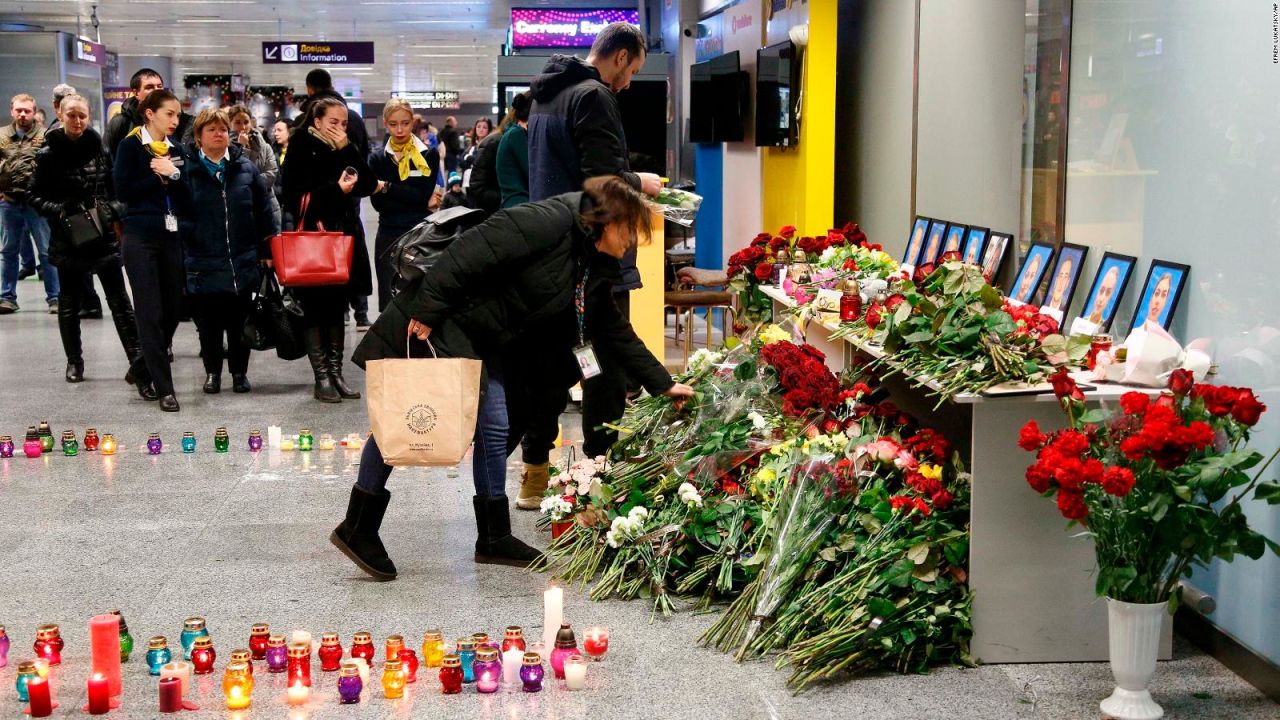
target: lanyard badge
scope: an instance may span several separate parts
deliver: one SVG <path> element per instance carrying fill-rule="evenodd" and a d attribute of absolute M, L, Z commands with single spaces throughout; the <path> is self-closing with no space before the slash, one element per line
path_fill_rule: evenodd
<path fill-rule="evenodd" d="M 600 375 L 602 371 L 592 345 L 585 340 L 585 287 L 589 274 L 587 269 L 575 289 L 575 307 L 578 325 L 578 331 L 579 345 L 573 350 L 584 380 L 593 378 Z"/>

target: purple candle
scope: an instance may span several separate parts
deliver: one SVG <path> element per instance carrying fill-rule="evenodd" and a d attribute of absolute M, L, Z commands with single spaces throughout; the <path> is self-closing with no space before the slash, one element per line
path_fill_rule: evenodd
<path fill-rule="evenodd" d="M 251 452 L 257 452 L 261 450 L 263 445 L 263 440 L 260 431 L 254 430 L 250 432 L 248 440 L 248 447 Z"/>
<path fill-rule="evenodd" d="M 147 447 L 149 454 L 154 455 L 161 454 L 163 445 L 160 435 L 157 433 L 152 433 L 147 442 Z"/>
<path fill-rule="evenodd" d="M 534 652 L 524 653 L 520 675 L 524 692 L 531 693 L 540 692 L 542 689 L 545 672 L 541 662 L 541 656 Z"/>
<path fill-rule="evenodd" d="M 363 686 L 359 665 L 353 662 L 343 662 L 337 684 L 341 704 L 354 704 L 359 702 Z"/>

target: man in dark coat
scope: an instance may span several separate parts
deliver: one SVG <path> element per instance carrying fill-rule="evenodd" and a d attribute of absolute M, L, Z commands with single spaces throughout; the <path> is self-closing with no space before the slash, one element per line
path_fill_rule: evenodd
<path fill-rule="evenodd" d="M 599 33 L 586 60 L 570 55 L 553 55 L 531 86 L 533 101 L 528 124 L 529 198 L 534 201 L 581 189 L 586 178 L 616 174 L 647 195 L 656 195 L 662 188 L 658 175 L 631 172 L 625 135 L 615 94 L 629 87 L 632 77 L 644 66 L 647 45 L 642 30 L 628 23 L 613 23 Z M 599 427 L 604 423 L 617 421 L 625 407 L 627 380 L 621 361 L 598 352 L 603 374 L 583 383 L 584 452 L 589 456 L 604 454 L 617 435 Z M 517 505 L 523 509 L 536 509 L 548 474 L 546 451 L 555 440 L 558 416 L 565 406 L 564 397 L 531 398 L 536 409 L 525 444 L 525 478 Z M 621 282 L 614 287 L 614 298 L 624 317 L 629 315 L 629 291 L 642 287 L 633 250 L 621 261 Z M 530 364 L 528 372 L 540 372 Z"/>
<path fill-rule="evenodd" d="M 443 129 L 439 132 L 439 144 L 443 149 L 441 153 L 443 158 L 444 171 L 442 175 L 446 176 L 458 169 L 462 152 L 461 137 L 457 127 L 457 118 L 449 115 L 446 119 Z"/>
<path fill-rule="evenodd" d="M 139 109 L 139 103 L 155 90 L 165 88 L 164 80 L 157 71 L 149 68 L 141 68 L 130 78 L 130 87 L 134 95 L 123 103 L 120 112 L 110 120 L 103 136 L 104 146 L 114 161 L 117 148 L 122 140 L 135 128 L 145 124 L 145 119 Z M 188 113 L 182 112 L 173 138 L 173 142 L 188 143 L 192 141 L 192 125 L 193 117 Z"/>

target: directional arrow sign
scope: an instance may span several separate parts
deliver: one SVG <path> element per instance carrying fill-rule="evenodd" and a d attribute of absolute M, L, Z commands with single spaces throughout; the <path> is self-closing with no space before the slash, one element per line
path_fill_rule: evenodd
<path fill-rule="evenodd" d="M 374 43 L 367 41 L 339 42 L 317 41 L 273 41 L 262 43 L 262 61 L 266 64 L 374 64 Z"/>
<path fill-rule="evenodd" d="M 278 56 L 279 46 L 276 44 L 263 43 L 263 55 L 264 61 L 270 61 L 277 60 Z"/>

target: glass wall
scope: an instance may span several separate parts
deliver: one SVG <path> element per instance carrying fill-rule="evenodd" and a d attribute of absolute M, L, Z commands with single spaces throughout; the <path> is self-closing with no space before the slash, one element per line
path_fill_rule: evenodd
<path fill-rule="evenodd" d="M 1184 342 L 1204 338 L 1221 370 L 1218 383 L 1253 386 L 1270 409 L 1254 435 L 1257 448 L 1269 453 L 1280 441 L 1280 138 L 1280 80 L 1272 3 L 1252 0 L 1074 0 L 1072 28 L 1065 241 L 1089 245 L 1091 258 L 1081 282 L 1090 282 L 1104 250 L 1138 256 L 1137 272 L 1118 308 L 1113 335 L 1126 335 L 1151 260 L 1162 259 L 1191 266 L 1185 291 L 1173 317 L 1172 332 Z M 1280 559 L 1270 555 L 1257 562 L 1243 558 L 1196 573 L 1194 583 L 1217 597 L 1218 609 L 1209 619 L 1274 662 L 1280 662 L 1280 633 L 1275 630 L 1280 607 Z M 1280 508 L 1256 504 L 1246 509 L 1255 530 L 1280 540 Z M 1084 291 L 1077 293 L 1076 310 L 1083 304 Z"/>

